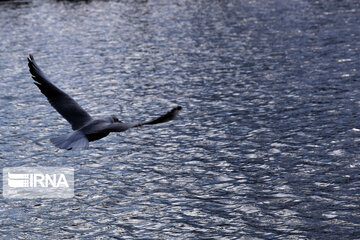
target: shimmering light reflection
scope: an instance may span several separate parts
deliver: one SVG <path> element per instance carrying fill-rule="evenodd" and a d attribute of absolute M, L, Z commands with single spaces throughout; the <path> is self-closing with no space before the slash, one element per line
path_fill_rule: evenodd
<path fill-rule="evenodd" d="M 111 239 L 354 239 L 360 235 L 359 200 L 359 88 L 359 1 L 277 1 L 258 0 L 202 1 L 45 1 L 28 1 L 0 1 L 0 35 L 0 156 L 2 167 L 29 166 L 70 166 L 75 168 L 75 198 L 66 200 L 1 200 L 2 225 L 0 235 L 9 238 L 97 239 L 105 236 Z M 123 121 L 145 120 L 168 110 L 170 106 L 181 105 L 184 109 L 177 121 L 110 136 L 93 144 L 91 149 L 79 152 L 57 150 L 48 142 L 50 137 L 70 131 L 70 127 L 50 106 L 32 83 L 26 64 L 26 55 L 33 54 L 54 83 L 70 94 L 86 109 L 95 116 L 116 114 Z"/>

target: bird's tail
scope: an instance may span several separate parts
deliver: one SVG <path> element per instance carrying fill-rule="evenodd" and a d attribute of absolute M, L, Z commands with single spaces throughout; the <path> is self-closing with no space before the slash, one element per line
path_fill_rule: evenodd
<path fill-rule="evenodd" d="M 49 140 L 57 147 L 63 149 L 71 150 L 72 149 L 81 149 L 88 148 L 89 144 L 89 142 L 87 138 L 83 133 L 79 131 L 76 131 L 71 133 L 52 138 Z"/>

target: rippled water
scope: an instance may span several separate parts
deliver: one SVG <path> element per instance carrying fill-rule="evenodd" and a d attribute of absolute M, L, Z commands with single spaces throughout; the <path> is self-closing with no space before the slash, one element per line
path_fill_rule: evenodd
<path fill-rule="evenodd" d="M 281 0 L 167 1 L 76 1 L 35 0 L 31 1 L 0 1 L 0 167 L 33 166 L 75 167 L 75 197 L 71 199 L 0 199 L 0 235 L 2 239 L 360 239 L 360 150 L 360 83 L 360 2 L 356 0 L 285 1 Z M 71 95 L 94 116 L 118 115 L 122 121 L 145 120 L 164 112 L 177 105 L 185 107 L 180 117 L 173 122 L 111 135 L 90 145 L 90 149 L 82 151 L 61 151 L 52 146 L 48 138 L 71 131 L 69 125 L 51 107 L 33 84 L 27 68 L 26 57 L 31 52 L 52 81 Z"/>

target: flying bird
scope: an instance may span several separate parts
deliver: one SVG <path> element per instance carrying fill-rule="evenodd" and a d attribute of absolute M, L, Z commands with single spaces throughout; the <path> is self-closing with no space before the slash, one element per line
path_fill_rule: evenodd
<path fill-rule="evenodd" d="M 89 147 L 89 142 L 101 139 L 107 136 L 111 132 L 122 132 L 132 128 L 148 125 L 158 124 L 170 121 L 174 119 L 182 108 L 180 105 L 165 114 L 153 120 L 144 122 L 132 123 L 124 123 L 114 116 L 110 116 L 102 119 L 94 119 L 73 99 L 67 94 L 51 83 L 35 62 L 34 57 L 30 54 L 28 58 L 28 64 L 34 83 L 47 98 L 49 102 L 71 125 L 74 131 L 67 134 L 52 138 L 50 140 L 56 147 L 69 150 L 74 149 L 83 149 Z"/>

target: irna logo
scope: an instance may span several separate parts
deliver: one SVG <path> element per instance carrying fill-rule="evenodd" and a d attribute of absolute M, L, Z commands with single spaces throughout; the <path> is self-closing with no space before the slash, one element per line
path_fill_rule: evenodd
<path fill-rule="evenodd" d="M 15 167 L 11 168 L 3 168 L 3 196 L 7 198 L 69 198 L 74 196 L 74 168 L 47 167 Z"/>
<path fill-rule="evenodd" d="M 21 187 L 31 187 L 29 188 L 36 187 L 54 187 L 58 188 L 59 187 L 69 187 L 69 185 L 66 178 L 64 174 L 20 174 L 12 173 L 8 172 L 8 186 L 16 188 Z"/>

